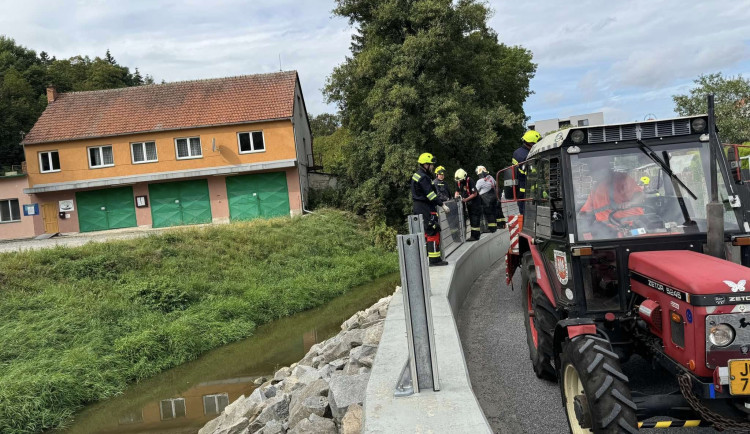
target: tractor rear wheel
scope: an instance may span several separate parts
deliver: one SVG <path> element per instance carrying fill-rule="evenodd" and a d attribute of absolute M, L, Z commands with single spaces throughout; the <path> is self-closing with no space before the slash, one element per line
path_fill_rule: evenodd
<path fill-rule="evenodd" d="M 522 272 L 523 304 L 525 319 L 525 325 L 530 357 L 535 374 L 540 378 L 555 381 L 557 377 L 552 361 L 554 360 L 553 339 L 554 330 L 559 319 L 559 315 L 537 283 L 537 277 L 533 259 L 530 252 L 526 252 L 522 259 Z"/>
<path fill-rule="evenodd" d="M 563 405 L 565 409 L 571 433 L 576 434 L 588 433 L 601 434 L 637 433 L 636 404 L 632 401 L 627 377 L 623 374 L 618 357 L 607 340 L 592 335 L 582 335 L 565 341 L 560 358 L 560 383 Z"/>

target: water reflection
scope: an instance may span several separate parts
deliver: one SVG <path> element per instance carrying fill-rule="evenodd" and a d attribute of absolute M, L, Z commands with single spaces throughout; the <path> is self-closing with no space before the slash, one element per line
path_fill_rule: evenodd
<path fill-rule="evenodd" d="M 88 407 L 76 415 L 74 425 L 59 433 L 131 433 L 194 434 L 207 422 L 215 417 L 230 403 L 242 395 L 249 395 L 256 386 L 253 380 L 273 373 L 278 367 L 287 366 L 301 359 L 311 346 L 339 332 L 341 323 L 356 312 L 372 305 L 379 299 L 392 293 L 399 280 L 399 273 L 394 273 L 357 288 L 321 307 L 259 327 L 253 337 L 213 350 L 197 360 L 168 371 L 127 389 L 123 395 Z"/>

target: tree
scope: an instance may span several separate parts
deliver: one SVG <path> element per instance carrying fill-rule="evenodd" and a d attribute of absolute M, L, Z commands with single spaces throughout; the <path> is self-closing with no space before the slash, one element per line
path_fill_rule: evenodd
<path fill-rule="evenodd" d="M 338 104 L 343 127 L 348 129 L 351 139 L 345 146 L 344 184 L 348 186 L 347 205 L 357 212 L 386 220 L 389 225 L 401 224 L 405 214 L 410 213 L 409 180 L 416 167 L 417 156 L 422 152 L 431 152 L 451 171 L 461 166 L 471 173 L 476 165 L 481 164 L 496 170 L 508 163 L 523 131 L 524 114 L 522 105 L 530 94 L 529 83 L 535 72 L 530 51 L 520 47 L 510 47 L 498 42 L 497 34 L 486 25 L 490 12 L 485 4 L 477 0 L 336 0 L 335 14 L 346 17 L 357 29 L 351 43 L 351 56 L 331 74 L 324 89 L 329 101 Z"/>
<path fill-rule="evenodd" d="M 706 94 L 715 94 L 715 114 L 722 141 L 726 143 L 741 143 L 750 139 L 750 80 L 743 78 L 740 74 L 736 77 L 723 77 L 721 73 L 702 75 L 694 81 L 695 87 L 691 89 L 688 95 L 676 95 L 672 97 L 675 104 L 675 111 L 681 116 L 699 115 L 706 112 Z"/>
<path fill-rule="evenodd" d="M 340 116 L 327 113 L 323 113 L 316 116 L 310 116 L 310 126 L 312 131 L 313 137 L 317 138 L 333 134 L 341 125 L 341 121 Z"/>
<path fill-rule="evenodd" d="M 24 134 L 29 131 L 46 107 L 46 87 L 50 84 L 56 85 L 58 92 L 107 89 L 153 83 L 153 78 L 147 74 L 143 79 L 137 69 L 132 75 L 128 68 L 117 64 L 108 49 L 104 59 L 96 57 L 93 61 L 87 56 L 75 56 L 68 59 L 59 60 L 43 51 L 38 54 L 34 51 L 18 45 L 13 40 L 0 35 L 0 168 L 20 164 L 23 160 L 23 150 L 20 144 Z"/>

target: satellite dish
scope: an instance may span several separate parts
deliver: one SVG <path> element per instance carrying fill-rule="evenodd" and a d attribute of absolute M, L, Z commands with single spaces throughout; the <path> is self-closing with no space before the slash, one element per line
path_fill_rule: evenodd
<path fill-rule="evenodd" d="M 652 113 L 649 113 L 645 115 L 643 120 L 646 121 L 650 121 L 658 119 L 656 115 Z"/>

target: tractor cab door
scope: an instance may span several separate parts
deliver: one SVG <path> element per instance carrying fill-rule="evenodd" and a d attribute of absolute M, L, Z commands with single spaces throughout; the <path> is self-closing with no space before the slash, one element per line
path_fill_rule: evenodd
<path fill-rule="evenodd" d="M 567 228 L 565 216 L 565 208 L 562 191 L 561 159 L 558 154 L 547 155 L 537 158 L 527 164 L 527 179 L 526 186 L 528 199 L 524 215 L 524 231 L 534 237 L 534 242 L 544 260 L 545 271 L 553 288 L 557 302 L 561 303 L 571 302 L 573 289 L 572 260 L 568 243 Z"/>

